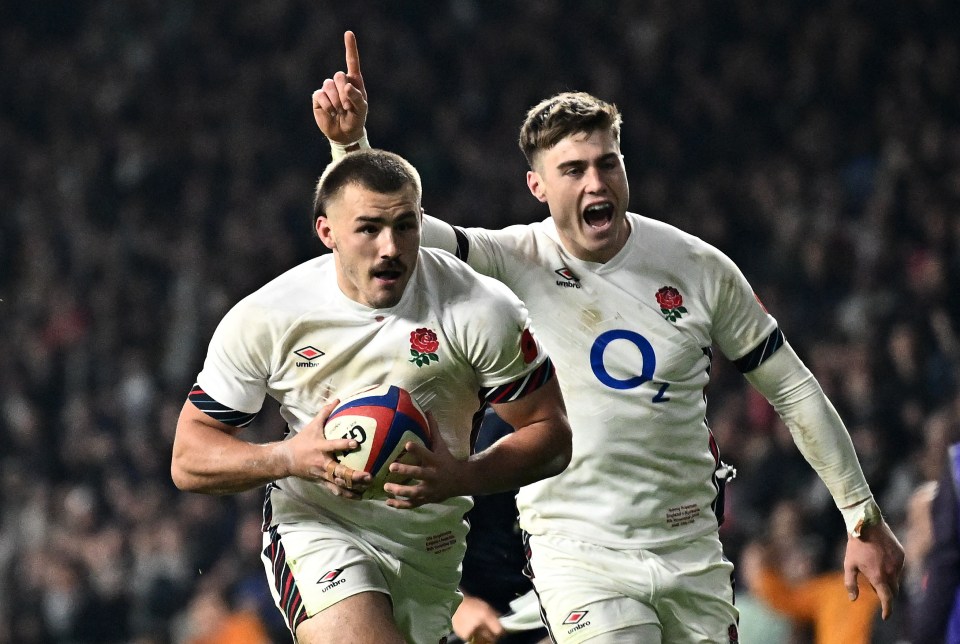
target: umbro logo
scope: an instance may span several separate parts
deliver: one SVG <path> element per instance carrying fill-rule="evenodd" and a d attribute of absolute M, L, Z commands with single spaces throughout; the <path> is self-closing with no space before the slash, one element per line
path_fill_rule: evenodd
<path fill-rule="evenodd" d="M 316 367 L 320 365 L 314 361 L 314 360 L 326 354 L 312 346 L 309 345 L 293 351 L 294 354 L 304 359 L 304 361 L 296 361 L 296 367 Z"/>
<path fill-rule="evenodd" d="M 563 623 L 564 625 L 571 624 L 575 624 L 579 623 L 584 620 L 589 611 L 583 610 L 577 610 L 569 613 Z"/>
<path fill-rule="evenodd" d="M 556 284 L 561 287 L 570 288 L 582 288 L 580 281 L 567 267 L 563 267 L 554 271 L 557 275 L 564 279 L 560 280 L 556 280 Z"/>
<path fill-rule="evenodd" d="M 334 569 L 324 574 L 317 582 L 317 584 L 326 584 L 320 591 L 324 593 L 346 582 L 348 578 L 338 578 L 343 571 L 343 569 Z"/>
<path fill-rule="evenodd" d="M 571 634 L 587 627 L 591 624 L 590 620 L 586 619 L 588 611 L 584 610 L 576 610 L 569 613 L 565 620 L 563 621 L 563 625 L 572 627 L 567 629 L 567 633 Z"/>
<path fill-rule="evenodd" d="M 316 583 L 328 583 L 333 581 L 342 573 L 342 569 L 334 569 L 324 574 Z"/>

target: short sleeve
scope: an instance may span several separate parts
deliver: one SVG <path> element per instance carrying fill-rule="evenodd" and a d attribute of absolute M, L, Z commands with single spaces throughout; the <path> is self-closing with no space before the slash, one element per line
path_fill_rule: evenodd
<path fill-rule="evenodd" d="M 482 277 L 484 296 L 475 300 L 484 304 L 475 306 L 467 324 L 463 325 L 462 343 L 468 360 L 474 367 L 481 386 L 487 388 L 495 387 L 523 378 L 545 363 L 547 356 L 537 337 L 526 308 L 519 298 L 503 284 L 493 279 Z"/>
<path fill-rule="evenodd" d="M 253 413 L 261 409 L 266 395 L 269 372 L 269 356 L 271 343 L 267 329 L 256 308 L 243 301 L 228 312 L 216 329 L 211 339 L 203 367 L 197 378 L 197 382 L 206 394 L 222 405 L 238 411 Z"/>
<path fill-rule="evenodd" d="M 706 263 L 705 286 L 708 300 L 713 310 L 711 336 L 723 354 L 732 361 L 736 361 L 767 342 L 777 327 L 777 322 L 767 311 L 741 271 L 731 259 L 718 250 L 712 248 L 713 252 Z"/>

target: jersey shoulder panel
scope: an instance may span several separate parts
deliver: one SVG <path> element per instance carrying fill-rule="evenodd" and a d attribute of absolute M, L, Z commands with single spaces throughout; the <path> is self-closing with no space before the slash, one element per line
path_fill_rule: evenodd
<path fill-rule="evenodd" d="M 441 308 L 447 308 L 451 305 L 458 305 L 466 300 L 476 315 L 493 315 L 516 314 L 525 311 L 523 303 L 502 281 L 482 273 L 443 250 L 423 248 L 420 255 L 425 283 L 425 287 Z"/>
<path fill-rule="evenodd" d="M 432 305 L 444 319 L 443 327 L 466 362 L 472 365 L 484 386 L 491 387 L 517 378 L 539 367 L 547 357 L 531 331 L 529 315 L 524 303 L 502 282 L 478 273 L 450 254 L 440 250 L 426 249 L 421 254 L 423 287 L 434 301 Z"/>
<path fill-rule="evenodd" d="M 631 214 L 631 224 L 638 233 L 651 270 L 661 270 L 668 267 L 675 278 L 687 288 L 697 293 L 710 321 L 709 332 L 710 338 L 730 360 L 735 360 L 748 353 L 766 340 L 777 325 L 775 319 L 762 305 L 745 275 L 732 259 L 718 248 L 696 236 L 665 223 Z"/>
<path fill-rule="evenodd" d="M 676 266 L 675 262 L 707 261 L 714 262 L 724 255 L 721 251 L 701 238 L 680 229 L 668 223 L 628 212 L 627 217 L 631 227 L 631 242 L 642 246 L 645 254 L 650 259 L 650 263 L 655 265 Z M 693 265 L 692 269 L 699 272 L 703 267 Z M 680 268 L 687 265 L 681 263 Z"/>
<path fill-rule="evenodd" d="M 329 284 L 336 288 L 335 280 L 331 283 L 332 258 L 328 255 L 308 261 L 289 270 L 242 299 L 227 312 L 218 325 L 211 338 L 203 368 L 197 379 L 203 390 L 219 403 L 239 411 L 250 412 L 259 410 L 266 392 L 267 383 L 276 364 L 275 350 L 288 330 L 309 310 L 318 306 L 330 295 Z"/>
<path fill-rule="evenodd" d="M 559 243 L 555 234 L 551 235 L 548 231 L 555 230 L 550 218 L 540 222 L 512 225 L 499 230 L 491 230 L 477 227 L 460 229 L 467 239 L 468 254 L 466 258 L 469 264 L 481 273 L 494 277 L 508 284 L 522 277 L 525 267 L 545 254 L 557 254 Z"/>

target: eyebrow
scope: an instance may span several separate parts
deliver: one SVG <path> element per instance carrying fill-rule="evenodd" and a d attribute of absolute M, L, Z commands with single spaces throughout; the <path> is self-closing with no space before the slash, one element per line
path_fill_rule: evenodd
<path fill-rule="evenodd" d="M 388 219 L 382 216 L 364 215 L 358 215 L 354 221 L 360 223 L 369 223 L 386 224 Z M 412 218 L 418 218 L 418 212 L 411 210 L 409 210 L 392 219 L 391 222 L 397 223 L 406 221 Z"/>
<path fill-rule="evenodd" d="M 590 161 L 582 159 L 574 159 L 557 164 L 556 168 L 560 170 L 589 165 Z M 615 152 L 610 152 L 603 155 L 596 160 L 597 163 L 601 163 L 609 160 L 613 158 L 619 158 L 619 154 Z"/>

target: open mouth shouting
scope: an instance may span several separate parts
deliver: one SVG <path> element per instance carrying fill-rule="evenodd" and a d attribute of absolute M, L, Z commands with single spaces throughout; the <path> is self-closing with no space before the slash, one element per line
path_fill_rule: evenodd
<path fill-rule="evenodd" d="M 614 206 L 612 202 L 604 201 L 587 206 L 583 212 L 583 220 L 590 228 L 598 230 L 606 229 L 612 223 L 614 216 Z"/>
<path fill-rule="evenodd" d="M 396 283 L 405 273 L 405 268 L 398 262 L 390 262 L 375 267 L 371 272 L 372 275 L 378 282 L 390 284 Z"/>

